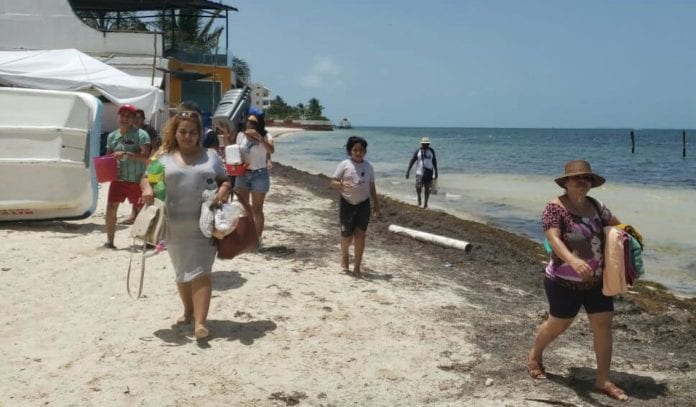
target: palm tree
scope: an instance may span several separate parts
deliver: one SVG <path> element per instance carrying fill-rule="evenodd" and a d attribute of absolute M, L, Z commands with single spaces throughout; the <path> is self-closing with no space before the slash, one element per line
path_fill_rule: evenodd
<path fill-rule="evenodd" d="M 220 14 L 222 10 L 217 10 L 209 17 L 207 23 L 202 21 L 202 15 L 200 10 L 192 9 L 184 9 L 172 10 L 160 13 L 159 27 L 165 34 L 165 50 L 172 52 L 181 51 L 203 53 L 217 53 L 217 48 L 219 43 L 219 39 L 225 27 L 213 27 L 216 17 Z"/>
<path fill-rule="evenodd" d="M 324 107 L 322 106 L 317 98 L 311 98 L 308 102 L 306 109 L 306 115 L 308 120 L 322 120 L 323 118 L 322 114 Z"/>
<path fill-rule="evenodd" d="M 97 30 L 104 31 L 148 31 L 147 24 L 138 18 L 136 13 L 130 12 L 115 12 L 93 11 L 77 11 L 76 14 L 89 26 Z"/>
<path fill-rule="evenodd" d="M 234 56 L 232 60 L 232 70 L 235 76 L 235 87 L 243 87 L 244 85 L 249 83 L 251 74 L 250 67 L 246 61 L 238 57 Z"/>

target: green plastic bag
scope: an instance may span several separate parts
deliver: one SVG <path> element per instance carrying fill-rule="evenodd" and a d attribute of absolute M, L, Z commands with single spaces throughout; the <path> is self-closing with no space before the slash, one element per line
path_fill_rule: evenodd
<path fill-rule="evenodd" d="M 162 200 L 160 201 L 165 201 L 166 196 L 165 177 L 164 171 L 165 169 L 164 165 L 156 159 L 148 165 L 147 170 L 148 181 L 153 185 L 153 190 L 156 198 Z"/>

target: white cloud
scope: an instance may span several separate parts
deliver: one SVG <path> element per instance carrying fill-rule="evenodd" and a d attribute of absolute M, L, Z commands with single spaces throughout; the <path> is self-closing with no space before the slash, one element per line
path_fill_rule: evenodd
<path fill-rule="evenodd" d="M 316 56 L 308 73 L 300 77 L 299 81 L 302 86 L 308 88 L 320 88 L 338 86 L 342 86 L 343 83 L 341 79 L 341 67 L 336 63 L 332 57 L 326 56 Z"/>

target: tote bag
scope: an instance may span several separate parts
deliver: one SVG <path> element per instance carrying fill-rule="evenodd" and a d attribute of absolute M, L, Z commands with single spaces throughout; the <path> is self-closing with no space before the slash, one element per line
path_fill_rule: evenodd
<path fill-rule="evenodd" d="M 255 224 L 253 218 L 253 214 L 249 203 L 238 194 L 234 192 L 246 213 L 240 217 L 234 230 L 221 239 L 214 238 L 217 246 L 217 257 L 221 259 L 231 259 L 242 253 L 257 251 L 258 239 L 256 232 Z"/>

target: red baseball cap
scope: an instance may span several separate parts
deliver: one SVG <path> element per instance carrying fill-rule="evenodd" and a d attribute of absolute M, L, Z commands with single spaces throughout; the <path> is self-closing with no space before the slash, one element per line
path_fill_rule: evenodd
<path fill-rule="evenodd" d="M 125 105 L 121 105 L 118 110 L 118 114 L 120 114 L 124 112 L 127 112 L 132 114 L 136 114 L 137 110 L 135 107 L 129 104 L 123 104 Z"/>

